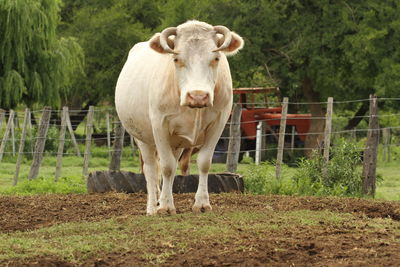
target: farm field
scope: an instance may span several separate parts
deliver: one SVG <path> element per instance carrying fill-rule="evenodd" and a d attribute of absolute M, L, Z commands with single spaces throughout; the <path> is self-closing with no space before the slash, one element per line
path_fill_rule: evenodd
<path fill-rule="evenodd" d="M 62 175 L 59 182 L 53 182 L 56 162 L 56 157 L 47 155 L 44 159 L 39 176 L 40 183 L 27 183 L 26 179 L 30 166 L 30 161 L 26 160 L 22 163 L 19 184 L 24 185 L 21 192 L 13 193 L 11 186 L 15 168 L 15 159 L 8 157 L 0 164 L 0 239 L 0 266 L 100 266 L 104 265 L 135 266 L 150 265 L 173 266 L 205 265 L 209 266 L 234 265 L 305 266 L 368 265 L 393 265 L 400 261 L 400 201 L 400 180 L 396 160 L 389 163 L 379 161 L 377 173 L 384 179 L 378 184 L 376 200 L 352 198 L 238 194 L 212 194 L 210 198 L 213 209 L 211 213 L 193 214 L 191 210 L 195 194 L 184 194 L 174 195 L 178 214 L 174 216 L 145 216 L 146 195 L 117 193 L 97 194 L 86 194 L 86 188 L 82 173 L 82 158 L 71 156 L 64 157 Z M 108 169 L 109 158 L 102 151 L 93 150 L 89 171 Z M 120 169 L 135 172 L 139 171 L 138 156 L 132 157 L 130 147 L 125 147 Z M 270 175 L 272 165 L 242 164 L 238 164 L 238 172 L 246 179 L 254 169 L 265 168 L 264 174 Z M 289 181 L 297 168 L 283 166 L 283 181 Z M 224 172 L 226 164 L 213 164 L 210 172 Z M 197 169 L 193 162 L 190 168 L 194 174 Z"/>
<path fill-rule="evenodd" d="M 400 41 L 398 30 L 400 23 L 400 0 L 338 1 L 180 1 L 143 1 L 3 0 L 0 5 L 0 193 L 0 266 L 308 266 L 400 266 Z M 144 162 L 147 178 L 153 173 L 168 179 L 176 167 L 174 160 L 179 160 L 177 175 L 190 174 L 190 178 L 180 176 L 172 187 L 172 192 L 190 192 L 173 195 L 176 213 L 171 205 L 171 182 L 157 178 L 164 188 L 157 196 L 145 193 L 145 181 L 140 173 Z M 211 161 L 225 163 L 211 164 L 208 188 L 210 195 L 211 212 L 202 192 L 206 191 L 206 179 L 198 179 L 197 160 L 203 174 Z M 161 208 L 167 207 L 170 213 L 146 217 L 146 201 L 151 214 L 157 197 Z M 200 212 L 192 212 L 197 182 L 200 186 L 196 204 L 204 204 Z"/>
<path fill-rule="evenodd" d="M 400 173 L 398 163 L 393 162 L 391 163 L 385 163 L 378 165 L 377 172 L 378 174 L 382 175 L 383 181 L 378 184 L 377 189 L 376 198 L 378 199 L 395 200 L 400 201 Z"/>
<path fill-rule="evenodd" d="M 146 198 L 144 194 L 109 193 L 105 194 L 84 194 L 25 196 L 0 196 L 0 210 L 2 214 L 0 221 L 0 265 L 73 266 L 101 266 L 105 265 L 136 266 L 147 264 L 169 266 L 182 265 L 186 266 L 201 265 L 213 266 L 228 265 L 258 265 L 262 264 L 284 266 L 292 265 L 301 266 L 374 265 L 393 266 L 400 261 L 400 202 L 368 200 L 351 198 L 268 196 L 259 196 L 239 194 L 210 195 L 213 212 L 204 214 L 193 214 L 190 210 L 194 198 L 193 194 L 174 195 L 178 214 L 174 216 L 158 216 L 150 217 L 144 215 Z"/>
<path fill-rule="evenodd" d="M 52 156 L 45 156 L 38 176 L 47 180 L 47 187 L 41 192 L 36 189 L 32 189 L 32 193 L 68 193 L 68 191 L 74 193 L 81 193 L 86 192 L 86 187 L 82 175 L 82 168 L 83 158 L 79 158 L 75 156 L 67 156 L 63 158 L 62 179 L 73 187 L 72 192 L 70 188 L 65 191 L 56 191 L 60 188 L 52 182 L 55 174 L 56 157 Z M 380 160 L 378 163 L 377 173 L 383 178 L 377 185 L 376 199 L 389 200 L 395 200 L 400 201 L 400 173 L 398 170 L 398 165 L 397 160 L 389 163 Z M 12 181 L 15 171 L 15 159 L 7 158 L 0 163 L 0 194 L 8 192 L 12 187 Z M 125 148 L 121 162 L 121 170 L 139 172 L 139 164 L 137 155 L 133 159 L 129 148 Z M 90 163 L 89 172 L 97 170 L 108 170 L 109 159 L 104 156 L 104 151 L 95 151 Z M 19 183 L 25 181 L 29 172 L 31 161 L 25 159 L 21 166 Z M 237 172 L 246 177 L 249 171 L 255 168 L 255 164 L 239 164 Z M 290 179 L 297 168 L 285 166 L 283 170 L 283 175 L 284 179 Z M 225 164 L 217 164 L 213 163 L 210 172 L 223 172 L 227 169 Z M 191 168 L 192 173 L 197 173 L 197 168 L 196 164 L 192 163 Z M 30 194 L 27 190 L 26 194 Z"/>

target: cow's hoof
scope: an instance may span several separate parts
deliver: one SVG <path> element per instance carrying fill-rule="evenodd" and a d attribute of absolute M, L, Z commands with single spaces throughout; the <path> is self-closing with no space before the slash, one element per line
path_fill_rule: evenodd
<path fill-rule="evenodd" d="M 176 213 L 176 209 L 174 208 L 158 208 L 157 210 L 157 214 L 162 215 L 175 215 Z"/>
<path fill-rule="evenodd" d="M 212 208 L 210 204 L 196 205 L 196 204 L 192 207 L 192 211 L 195 213 L 201 213 L 208 212 L 212 210 Z"/>
<path fill-rule="evenodd" d="M 148 216 L 152 216 L 156 214 L 157 214 L 157 209 L 149 209 L 151 210 L 147 209 L 146 214 Z"/>

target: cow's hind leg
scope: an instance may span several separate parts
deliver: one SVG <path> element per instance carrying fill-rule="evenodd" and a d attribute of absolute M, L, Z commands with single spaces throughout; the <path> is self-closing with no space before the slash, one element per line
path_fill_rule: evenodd
<path fill-rule="evenodd" d="M 190 161 L 193 148 L 187 148 L 183 150 L 182 154 L 179 159 L 179 165 L 181 172 L 182 175 L 184 176 L 188 176 L 190 173 Z"/>
<path fill-rule="evenodd" d="M 147 215 L 154 215 L 157 211 L 157 195 L 159 188 L 159 164 L 158 160 L 155 146 L 148 145 L 142 142 L 138 141 L 137 140 L 137 144 L 141 152 L 141 156 L 143 161 L 143 171 L 146 179 L 147 193 L 148 198 L 147 199 Z"/>

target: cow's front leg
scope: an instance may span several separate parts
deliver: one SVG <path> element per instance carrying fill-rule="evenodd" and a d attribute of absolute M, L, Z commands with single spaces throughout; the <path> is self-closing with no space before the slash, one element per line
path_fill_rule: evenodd
<path fill-rule="evenodd" d="M 168 144 L 161 144 L 157 146 L 157 148 L 159 154 L 162 179 L 162 187 L 159 202 L 159 206 L 157 210 L 157 214 L 176 214 L 176 209 L 174 204 L 173 195 L 173 184 L 177 166 L 177 159 L 182 151 L 181 149 L 177 150 L 173 150 Z"/>
<path fill-rule="evenodd" d="M 195 202 L 192 208 L 193 212 L 197 213 L 204 212 L 212 210 L 209 200 L 208 187 L 208 174 L 211 163 L 213 152 L 212 148 L 211 152 L 206 149 L 201 149 L 198 156 L 197 161 L 198 168 L 199 172 L 199 182 L 197 191 L 195 195 Z"/>
<path fill-rule="evenodd" d="M 195 202 L 192 208 L 193 212 L 197 213 L 200 212 L 206 212 L 212 210 L 209 200 L 208 187 L 208 173 L 211 165 L 212 159 L 213 154 L 217 143 L 221 135 L 230 112 L 222 112 L 218 120 L 214 121 L 213 125 L 210 126 L 205 134 L 205 142 L 199 151 L 197 162 L 199 174 L 199 183 L 197 191 L 195 195 Z"/>
<path fill-rule="evenodd" d="M 160 153 L 160 162 L 162 177 L 162 186 L 157 213 L 162 214 L 167 213 L 172 214 L 176 214 L 176 209 L 175 209 L 172 191 L 173 185 L 176 169 L 177 164 L 174 156 L 173 155 L 172 150 L 171 153 Z"/>

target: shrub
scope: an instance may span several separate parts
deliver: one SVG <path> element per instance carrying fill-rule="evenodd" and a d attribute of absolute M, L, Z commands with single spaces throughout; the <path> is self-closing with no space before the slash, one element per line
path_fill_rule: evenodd
<path fill-rule="evenodd" d="M 355 144 L 348 142 L 341 138 L 336 146 L 333 147 L 329 162 L 327 165 L 326 175 L 323 175 L 324 160 L 321 154 L 314 153 L 310 159 L 301 159 L 299 162 L 299 167 L 297 172 L 293 178 L 296 184 L 297 190 L 299 194 L 316 195 L 356 196 L 361 196 L 361 186 L 362 182 L 361 171 L 359 165 L 361 162 L 360 154 Z"/>
<path fill-rule="evenodd" d="M 246 193 L 257 194 L 278 194 L 291 195 L 295 193 L 294 191 L 293 182 L 285 177 L 279 180 L 276 179 L 275 174 L 275 166 L 272 164 L 264 162 L 259 165 L 254 165 L 250 168 L 244 173 L 244 184 Z"/>
<path fill-rule="evenodd" d="M 356 144 L 347 142 L 340 139 L 336 146 L 332 148 L 331 157 L 327 167 L 326 175 L 323 175 L 324 160 L 321 154 L 316 153 L 309 159 L 301 158 L 298 162 L 298 167 L 294 176 L 290 179 L 284 175 L 279 181 L 275 177 L 275 167 L 273 164 L 263 163 L 259 166 L 255 165 L 251 166 L 244 174 L 245 184 L 245 192 L 255 194 L 273 194 L 296 195 L 323 195 L 346 196 L 361 196 L 361 189 L 362 181 L 360 164 L 361 162 L 360 154 Z M 284 174 L 288 172 L 283 171 Z"/>

